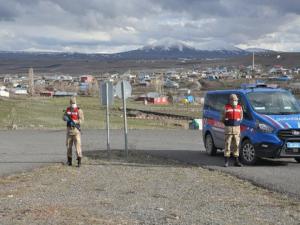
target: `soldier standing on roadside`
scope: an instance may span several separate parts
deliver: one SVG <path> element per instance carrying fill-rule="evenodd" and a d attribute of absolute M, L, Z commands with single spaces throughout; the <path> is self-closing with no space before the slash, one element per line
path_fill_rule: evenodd
<path fill-rule="evenodd" d="M 67 153 L 68 165 L 72 167 L 72 149 L 73 143 L 75 146 L 78 164 L 78 167 L 82 166 L 81 165 L 82 152 L 81 147 L 81 140 L 80 125 L 83 123 L 84 119 L 83 111 L 77 106 L 75 97 L 71 97 L 70 100 L 70 105 L 65 111 L 63 116 L 63 120 L 67 122 L 67 133 L 66 137 Z"/>
<path fill-rule="evenodd" d="M 231 152 L 231 145 L 233 141 L 233 154 L 235 158 L 235 166 L 240 167 L 243 165 L 238 160 L 239 154 L 240 132 L 240 125 L 243 118 L 243 111 L 242 107 L 238 104 L 238 98 L 236 94 L 231 94 L 229 98 L 230 103 L 225 105 L 224 112 L 222 118 L 222 120 L 225 126 L 225 149 L 224 153 L 225 161 L 225 167 L 229 167 L 229 160 Z"/>

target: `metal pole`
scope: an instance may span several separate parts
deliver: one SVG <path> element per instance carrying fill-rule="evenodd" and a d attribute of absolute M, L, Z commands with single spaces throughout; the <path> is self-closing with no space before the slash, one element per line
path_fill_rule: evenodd
<path fill-rule="evenodd" d="M 254 57 L 255 59 L 254 53 L 253 51 L 252 65 L 252 70 L 254 71 L 255 64 L 255 60 Z"/>
<path fill-rule="evenodd" d="M 122 92 L 123 106 L 123 110 L 124 124 L 124 128 L 125 144 L 125 156 L 127 160 L 128 158 L 128 143 L 127 132 L 128 134 L 127 127 L 127 121 L 126 104 L 125 94 L 124 85 L 124 81 L 122 81 L 121 86 Z"/>
<path fill-rule="evenodd" d="M 107 153 L 109 159 L 110 157 L 110 134 L 109 130 L 110 126 L 109 121 L 109 104 L 108 89 L 108 84 L 107 81 L 105 85 L 106 91 L 106 121 L 107 137 Z"/>

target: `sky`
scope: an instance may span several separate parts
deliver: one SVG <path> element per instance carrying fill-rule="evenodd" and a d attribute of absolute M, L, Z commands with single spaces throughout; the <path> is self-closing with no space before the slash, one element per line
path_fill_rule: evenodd
<path fill-rule="evenodd" d="M 126 51 L 140 48 L 146 45 L 167 44 L 180 42 L 199 49 L 220 49 L 235 46 L 241 48 L 262 48 L 280 51 L 300 51 L 300 0 L 295 0 L 0 0 L 0 51 L 48 51 L 98 53 L 112 53 Z"/>

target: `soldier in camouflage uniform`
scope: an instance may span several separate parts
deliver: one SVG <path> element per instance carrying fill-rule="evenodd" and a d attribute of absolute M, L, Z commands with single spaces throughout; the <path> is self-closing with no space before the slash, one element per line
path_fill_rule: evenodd
<path fill-rule="evenodd" d="M 240 125 L 243 118 L 243 111 L 242 107 L 238 104 L 238 99 L 237 95 L 233 94 L 231 94 L 229 99 L 230 103 L 225 105 L 224 112 L 222 118 L 222 120 L 225 126 L 225 149 L 224 153 L 225 161 L 225 167 L 229 167 L 229 160 L 231 152 L 231 145 L 233 145 L 233 154 L 235 158 L 235 166 L 241 167 L 242 165 L 239 161 L 239 155 L 240 133 Z"/>
<path fill-rule="evenodd" d="M 67 122 L 67 133 L 66 137 L 67 153 L 68 165 L 71 166 L 72 164 L 72 149 L 73 143 L 75 146 L 78 164 L 79 168 L 81 164 L 82 153 L 81 144 L 81 138 L 80 125 L 83 123 L 84 119 L 83 111 L 77 106 L 75 97 L 71 97 L 70 100 L 70 105 L 66 110 L 63 116 L 63 120 Z"/>

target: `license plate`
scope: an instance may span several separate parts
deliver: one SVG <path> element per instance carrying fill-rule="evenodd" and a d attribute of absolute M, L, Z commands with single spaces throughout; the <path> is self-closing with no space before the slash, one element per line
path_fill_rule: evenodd
<path fill-rule="evenodd" d="M 291 149 L 300 148 L 300 143 L 298 142 L 288 142 L 287 144 L 287 148 L 293 148 Z"/>
<path fill-rule="evenodd" d="M 286 153 L 289 154 L 300 154 L 300 149 L 298 148 L 294 149 L 296 148 L 288 148 L 287 150 L 286 148 Z"/>

